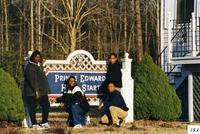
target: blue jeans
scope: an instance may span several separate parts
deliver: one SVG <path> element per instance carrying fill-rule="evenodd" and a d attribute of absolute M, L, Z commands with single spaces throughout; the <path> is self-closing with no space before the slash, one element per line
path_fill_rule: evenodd
<path fill-rule="evenodd" d="M 70 114 L 72 115 L 68 115 L 71 117 L 69 117 L 70 119 L 71 124 L 70 122 L 70 124 L 74 126 L 78 124 L 84 125 L 86 122 L 85 114 L 83 110 L 76 104 L 75 104 L 71 106 L 71 113 Z"/>

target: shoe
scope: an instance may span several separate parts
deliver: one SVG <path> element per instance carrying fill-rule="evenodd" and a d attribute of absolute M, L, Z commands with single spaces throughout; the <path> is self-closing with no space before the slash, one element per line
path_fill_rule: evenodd
<path fill-rule="evenodd" d="M 112 124 L 112 127 L 119 128 L 120 126 L 120 124 L 118 123 L 114 124 Z"/>
<path fill-rule="evenodd" d="M 91 123 L 90 120 L 90 116 L 87 116 L 86 119 L 86 125 L 90 124 Z"/>
<path fill-rule="evenodd" d="M 32 128 L 36 130 L 42 130 L 44 128 L 39 125 L 32 125 Z"/>
<path fill-rule="evenodd" d="M 44 128 L 50 128 L 50 126 L 48 122 L 40 124 L 41 127 Z"/>
<path fill-rule="evenodd" d="M 75 129 L 82 128 L 82 125 L 80 124 L 78 124 L 73 127 Z"/>
<path fill-rule="evenodd" d="M 123 119 L 119 119 L 119 124 L 118 122 L 119 126 L 121 126 L 121 124 L 125 121 Z"/>
<path fill-rule="evenodd" d="M 99 121 L 99 124 L 104 125 L 106 125 L 101 121 Z"/>

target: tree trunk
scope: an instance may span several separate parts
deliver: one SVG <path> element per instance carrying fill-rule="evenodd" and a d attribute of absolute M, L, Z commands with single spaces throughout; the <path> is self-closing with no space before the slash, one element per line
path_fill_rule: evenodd
<path fill-rule="evenodd" d="M 135 22 L 135 7 L 134 9 L 135 5 L 135 1 L 133 0 L 130 1 L 130 5 L 131 15 L 132 13 L 131 18 L 131 29 L 129 35 L 130 33 L 129 37 L 128 50 L 126 50 L 130 53 L 131 53 L 131 49 L 133 49 L 135 38 L 135 28 L 134 30 L 135 26 L 134 28 Z"/>
<path fill-rule="evenodd" d="M 145 46 L 145 52 L 149 53 L 148 52 L 149 47 L 148 40 L 148 9 L 147 11 L 148 5 L 148 1 L 145 1 L 145 44 L 144 42 Z"/>
<path fill-rule="evenodd" d="M 98 52 L 97 50 L 98 54 L 98 60 L 100 60 L 101 56 L 101 37 L 100 28 L 97 28 L 97 44 Z M 99 26 L 99 19 L 97 19 L 97 23 Z"/>
<path fill-rule="evenodd" d="M 136 28 L 137 40 L 136 38 L 137 42 L 137 60 L 138 62 L 142 61 L 143 55 L 143 51 L 142 36 L 142 32 L 141 21 L 141 17 L 140 4 L 140 0 L 135 0 L 135 4 L 136 8 L 135 7 L 136 13 Z"/>
<path fill-rule="evenodd" d="M 127 51 L 127 5 L 126 0 L 124 0 L 124 53 L 128 52 Z"/>
<path fill-rule="evenodd" d="M 21 14 L 20 17 L 20 21 L 19 34 L 19 55 L 20 59 L 19 57 L 20 60 L 22 56 L 22 51 L 23 41 L 22 37 L 23 39 L 23 31 L 22 33 L 23 29 L 23 18 Z M 23 2 L 25 1 L 22 0 L 21 4 L 21 8 L 23 8 L 23 4 L 25 4 Z"/>
<path fill-rule="evenodd" d="M 59 41 L 59 24 L 57 22 L 56 27 L 56 40 Z M 60 49 L 58 47 L 58 42 L 56 45 L 56 50 Z"/>
<path fill-rule="evenodd" d="M 161 45 L 159 44 L 161 44 L 160 39 L 160 2 L 161 1 L 157 0 L 156 1 L 157 7 L 156 5 L 157 9 L 157 21 L 156 34 L 156 38 L 157 50 L 157 54 L 156 52 L 157 56 L 161 51 L 160 48 Z M 160 58 L 158 61 L 158 64 L 160 64 Z"/>
<path fill-rule="evenodd" d="M 51 32 L 51 36 L 54 37 L 55 35 L 55 28 L 54 30 L 55 26 L 55 25 L 53 21 L 53 17 L 51 22 L 52 22 Z M 51 40 L 51 52 L 53 52 L 54 48 L 54 42 L 55 41 Z"/>
<path fill-rule="evenodd" d="M 71 39 L 70 37 L 71 43 L 70 52 L 72 52 L 76 50 L 76 33 L 77 35 L 76 29 L 73 28 L 71 31 Z"/>
<path fill-rule="evenodd" d="M 8 33 L 9 35 L 8 27 L 9 23 L 8 18 L 7 3 L 6 1 L 8 0 L 4 0 L 3 3 L 4 1 L 4 13 L 5 17 L 4 15 L 5 25 L 5 42 L 6 40 L 5 45 L 5 50 L 6 52 L 9 51 L 9 37 Z"/>
<path fill-rule="evenodd" d="M 41 34 L 41 8 L 40 4 L 41 6 L 40 0 L 37 0 L 37 21 L 38 19 L 37 24 L 38 26 L 37 27 L 38 33 L 37 31 L 38 35 L 38 45 L 37 43 L 38 47 L 38 50 L 41 51 L 42 51 L 42 47 Z"/>
<path fill-rule="evenodd" d="M 31 0 L 31 7 L 30 11 L 31 9 L 30 14 L 31 22 L 30 31 L 31 39 L 31 43 L 30 48 L 32 52 L 34 49 L 34 16 L 33 12 L 34 8 L 33 5 L 34 7 L 34 2 L 35 1 Z"/>
<path fill-rule="evenodd" d="M 4 48 L 4 19 L 5 18 L 1 17 L 1 45 L 2 43 L 1 47 L 2 45 L 1 49 L 1 53 L 3 56 Z M 1 2 L 1 6 L 3 10 L 3 5 L 4 5 L 2 0 Z M 3 11 L 2 9 L 1 12 L 2 16 L 4 12 Z"/>

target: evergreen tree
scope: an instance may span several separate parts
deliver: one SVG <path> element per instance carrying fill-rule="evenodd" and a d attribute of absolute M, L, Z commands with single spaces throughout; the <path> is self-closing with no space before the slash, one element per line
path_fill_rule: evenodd
<path fill-rule="evenodd" d="M 165 120 L 174 120 L 180 117 L 181 113 L 181 103 L 176 93 L 170 84 L 166 75 L 153 61 L 150 56 L 146 55 L 145 56 L 144 58 L 138 66 L 136 70 L 135 79 L 135 84 L 134 103 L 135 117 L 138 119 L 146 119 Z"/>

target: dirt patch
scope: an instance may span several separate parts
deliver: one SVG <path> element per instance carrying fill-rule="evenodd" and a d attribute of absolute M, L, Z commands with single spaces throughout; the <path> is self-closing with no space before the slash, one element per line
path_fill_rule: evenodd
<path fill-rule="evenodd" d="M 145 128 L 141 128 L 137 127 L 134 123 L 132 126 L 128 128 L 130 131 L 145 131 Z"/>
<path fill-rule="evenodd" d="M 0 134 L 14 134 L 12 133 L 19 134 L 36 134 L 34 133 L 41 134 L 80 134 L 78 133 L 85 134 L 134 134 L 185 134 L 187 133 L 186 127 L 190 124 L 187 122 L 171 122 L 157 121 L 143 120 L 135 121 L 134 123 L 124 124 L 119 128 L 116 128 L 109 126 L 99 124 L 99 119 L 96 117 L 91 119 L 91 124 L 87 125 L 80 129 L 74 129 L 70 127 L 66 124 L 67 118 L 67 114 L 63 112 L 59 113 L 60 112 L 52 112 L 51 114 L 50 112 L 49 120 L 51 127 L 50 129 L 42 130 L 36 130 L 38 131 L 28 128 L 23 128 L 18 125 L 12 123 L 2 122 L 0 124 Z M 39 123 L 41 120 L 41 114 L 37 114 L 37 119 Z M 196 124 L 200 124 L 198 123 L 193 123 Z"/>

